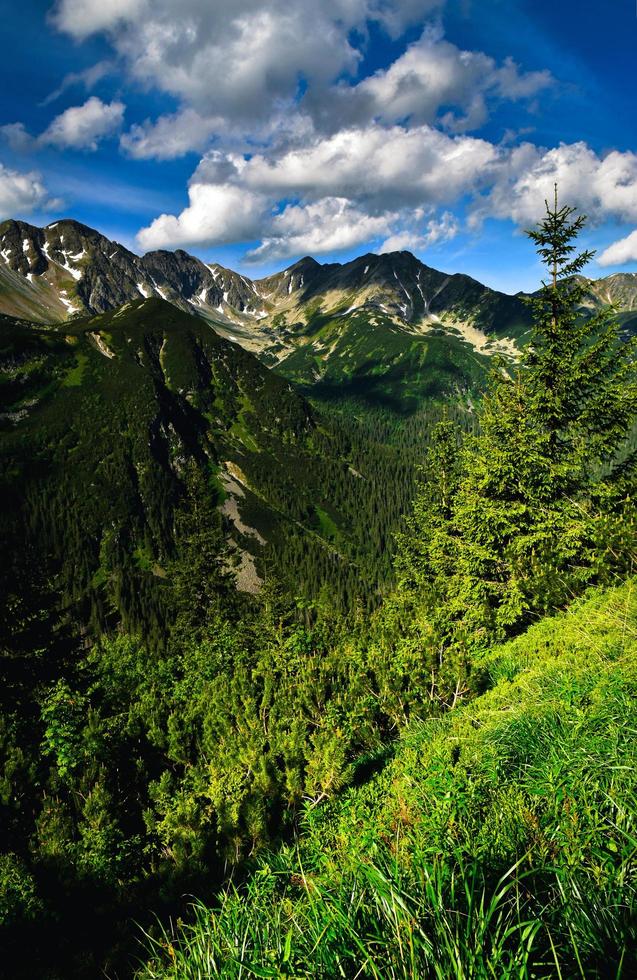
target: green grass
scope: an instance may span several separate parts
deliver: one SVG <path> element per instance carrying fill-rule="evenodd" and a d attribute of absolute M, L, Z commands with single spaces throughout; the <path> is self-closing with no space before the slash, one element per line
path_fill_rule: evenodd
<path fill-rule="evenodd" d="M 337 977 L 418 978 L 633 977 L 637 964 L 637 588 L 633 581 L 624 587 L 590 596 L 566 614 L 541 622 L 523 637 L 492 652 L 478 667 L 485 693 L 443 717 L 411 725 L 398 742 L 393 760 L 370 781 L 326 805 L 307 810 L 300 840 L 256 864 L 243 887 L 227 889 L 214 911 L 197 902 L 190 923 L 147 937 L 149 961 L 139 974 L 142 978 Z"/>
<path fill-rule="evenodd" d="M 319 534 L 329 540 L 338 540 L 341 536 L 337 525 L 330 515 L 322 508 L 315 506 L 314 510 L 317 516 L 319 525 Z"/>
<path fill-rule="evenodd" d="M 63 387 L 76 387 L 81 385 L 86 367 L 88 363 L 88 357 L 83 352 L 78 352 L 75 366 L 67 374 L 63 382 Z"/>

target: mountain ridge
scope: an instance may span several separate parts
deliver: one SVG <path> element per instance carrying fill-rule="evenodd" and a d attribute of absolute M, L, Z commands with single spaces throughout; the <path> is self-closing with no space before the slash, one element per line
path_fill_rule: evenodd
<path fill-rule="evenodd" d="M 207 263 L 182 249 L 150 251 L 141 257 L 86 225 L 71 219 L 62 219 L 42 228 L 11 219 L 0 225 L 0 313 L 42 323 L 66 323 L 78 317 L 97 315 L 152 296 L 202 318 L 221 336 L 242 347 L 311 394 L 389 404 L 400 411 L 411 411 L 432 395 L 468 391 L 483 379 L 493 354 L 514 361 L 531 323 L 524 294 L 503 294 L 462 273 L 448 274 L 427 266 L 410 252 L 368 253 L 346 262 L 320 263 L 308 254 L 274 274 L 255 280 L 215 263 Z M 617 274 L 602 280 L 590 280 L 583 310 L 588 313 L 611 300 L 620 306 L 619 317 L 630 331 L 637 329 L 637 274 Z"/>
<path fill-rule="evenodd" d="M 372 284 L 383 280 L 383 269 L 395 272 L 394 263 L 411 263 L 441 283 L 462 283 L 471 288 L 514 300 L 526 295 L 522 290 L 509 294 L 485 285 L 467 273 L 446 273 L 429 266 L 407 250 L 382 253 L 367 252 L 346 262 L 321 263 L 311 255 L 305 255 L 278 272 L 254 280 L 217 263 L 207 263 L 181 248 L 153 250 L 139 255 L 93 228 L 72 218 L 63 218 L 42 227 L 17 219 L 8 219 L 0 224 L 0 270 L 7 269 L 22 275 L 33 286 L 33 279 L 44 274 L 51 264 L 58 265 L 77 281 L 82 281 L 86 272 L 86 263 L 82 267 L 81 261 L 92 256 L 69 252 L 64 238 L 71 238 L 70 246 L 79 239 L 99 244 L 101 252 L 109 251 L 108 259 L 126 260 L 148 278 L 135 283 L 137 297 L 147 298 L 143 291 L 154 289 L 161 298 L 167 282 L 153 282 L 153 270 L 161 279 L 172 264 L 183 276 L 181 299 L 194 300 L 191 305 L 209 306 L 219 313 L 218 307 L 199 298 L 201 282 L 193 277 L 195 270 L 200 277 L 209 276 L 212 281 L 206 285 L 234 311 L 259 316 L 249 302 L 254 295 L 265 300 L 278 293 L 289 295 L 304 287 L 304 300 L 310 300 L 320 287 L 316 280 L 339 280 L 339 284 L 358 285 L 357 280 L 368 276 Z M 617 302 L 622 310 L 637 310 L 637 273 L 614 273 L 596 280 L 580 277 L 591 285 L 591 296 L 602 302 Z M 84 312 L 100 313 L 117 305 L 106 296 L 90 295 L 85 288 L 77 296 L 87 304 Z M 443 290 L 439 289 L 427 300 L 419 289 L 426 310 L 443 308 L 443 304 L 434 302 Z M 62 302 L 60 321 L 73 315 L 66 304 Z M 54 254 L 50 254 L 51 240 L 47 233 L 62 228 L 53 238 Z M 59 256 L 75 260 L 74 266 L 59 262 Z M 234 287 L 231 295 L 222 285 Z M 413 297 L 406 296 L 413 308 Z M 410 305 L 403 303 L 398 308 Z"/>
<path fill-rule="evenodd" d="M 447 274 L 429 267 L 407 251 L 380 254 L 367 253 L 344 263 L 320 263 L 308 254 L 276 273 L 254 280 L 216 263 L 207 263 L 182 249 L 150 251 L 140 256 L 88 226 L 72 219 L 61 219 L 42 228 L 20 221 L 8 220 L 0 225 L 0 273 L 12 272 L 21 275 L 33 289 L 46 282 L 57 294 L 57 303 L 52 295 L 43 311 L 31 310 L 42 323 L 53 318 L 59 322 L 82 313 L 101 313 L 140 296 L 157 295 L 178 305 L 186 302 L 213 320 L 245 316 L 257 321 L 283 309 L 291 309 L 299 297 L 304 304 L 323 294 L 363 289 L 371 305 L 388 307 L 390 314 L 411 323 L 419 316 L 447 309 L 448 305 L 439 298 L 448 284 L 462 285 L 478 298 L 481 293 L 501 297 L 507 296 L 461 273 Z M 7 297 L 0 295 L 0 312 L 15 314 L 15 310 L 6 308 Z M 398 270 L 411 276 L 408 290 Z M 423 293 L 423 281 L 434 288 L 428 296 Z M 385 304 L 381 302 L 379 287 L 384 287 Z"/>

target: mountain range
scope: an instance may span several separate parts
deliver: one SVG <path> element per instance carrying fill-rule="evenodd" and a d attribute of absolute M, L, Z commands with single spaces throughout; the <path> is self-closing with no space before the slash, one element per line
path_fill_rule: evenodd
<path fill-rule="evenodd" d="M 409 252 L 365 255 L 346 263 L 321 264 L 308 256 L 270 277 L 253 280 L 215 263 L 206 263 L 182 250 L 150 252 L 141 257 L 96 231 L 73 220 L 60 220 L 42 228 L 12 219 L 0 225 L 0 309 L 2 313 L 41 323 L 55 323 L 102 313 L 154 296 L 207 320 L 217 333 L 255 353 L 262 361 L 318 397 L 355 396 L 409 410 L 421 404 L 422 397 L 478 383 L 492 354 L 514 358 L 529 324 L 529 312 L 522 293 L 511 296 L 491 289 L 464 274 L 449 275 L 426 266 Z M 586 309 L 614 302 L 627 326 L 637 326 L 637 273 L 587 280 Z"/>
<path fill-rule="evenodd" d="M 421 396 L 469 386 L 479 380 L 491 354 L 514 358 L 529 324 L 529 312 L 522 293 L 512 296 L 493 290 L 463 274 L 447 275 L 423 264 L 409 252 L 365 255 L 346 263 L 321 264 L 307 256 L 275 275 L 255 281 L 215 263 L 206 263 L 182 250 L 150 252 L 141 257 L 90 228 L 72 220 L 61 220 L 41 228 L 13 219 L 0 225 L 0 312 L 40 323 L 62 323 L 72 318 L 103 313 L 143 298 L 158 297 L 207 320 L 219 334 L 255 353 L 263 362 L 318 396 L 339 397 L 350 394 L 408 410 L 421 404 Z M 637 274 L 618 274 L 587 282 L 586 307 L 591 309 L 612 302 L 627 325 L 637 325 Z"/>

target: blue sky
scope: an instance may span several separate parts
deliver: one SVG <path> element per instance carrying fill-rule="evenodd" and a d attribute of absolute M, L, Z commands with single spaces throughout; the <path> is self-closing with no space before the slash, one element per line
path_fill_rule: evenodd
<path fill-rule="evenodd" d="M 507 292 L 536 286 L 540 271 L 523 229 L 537 220 L 555 179 L 564 199 L 585 211 L 590 219 L 582 244 L 598 250 L 588 275 L 637 270 L 637 113 L 633 80 L 637 34 L 635 0 L 551 0 L 233 0 L 23 0 L 19 5 L 3 0 L 3 84 L 0 88 L 0 217 L 20 217 L 38 224 L 71 215 L 138 251 L 179 247 L 259 277 L 309 252 L 322 261 L 343 261 L 362 252 L 408 248 L 437 269 L 466 272 Z"/>

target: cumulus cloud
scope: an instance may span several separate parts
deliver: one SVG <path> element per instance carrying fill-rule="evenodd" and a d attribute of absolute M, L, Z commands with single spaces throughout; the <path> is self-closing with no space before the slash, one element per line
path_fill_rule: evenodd
<path fill-rule="evenodd" d="M 123 25 L 141 14 L 147 6 L 146 0 L 59 0 L 52 13 L 52 20 L 60 30 L 70 34 L 77 40 L 83 40 L 94 33 L 112 30 Z"/>
<path fill-rule="evenodd" d="M 555 83 L 549 71 L 524 72 L 509 58 L 499 67 L 494 59 L 481 52 L 462 50 L 444 39 L 439 28 L 429 28 L 392 65 L 364 79 L 356 85 L 341 83 L 329 99 L 310 95 L 310 102 L 326 126 L 338 125 L 344 120 L 349 123 L 375 119 L 389 124 L 406 120 L 416 123 L 440 121 L 450 130 L 463 131 L 478 128 L 488 118 L 488 103 L 493 100 L 517 100 L 532 98 Z"/>
<path fill-rule="evenodd" d="M 152 19 L 161 24 L 169 24 L 183 17 L 190 20 L 203 33 L 202 44 L 208 40 L 208 28 L 218 23 L 221 16 L 231 14 L 223 0 L 106 0 L 58 0 L 50 16 L 58 28 L 79 40 L 100 32 L 124 31 L 133 24 Z M 377 21 L 394 36 L 399 36 L 410 24 L 418 22 L 444 5 L 445 0 L 321 0 L 326 16 L 345 30 L 364 24 L 368 20 Z M 267 7 L 277 13 L 285 9 L 285 5 L 274 0 L 236 0 L 232 11 L 249 14 Z M 293 6 L 300 8 L 303 14 L 311 13 L 313 5 L 305 0 L 294 0 Z"/>
<path fill-rule="evenodd" d="M 599 256 L 597 261 L 600 266 L 622 265 L 632 261 L 637 262 L 637 229 L 627 236 L 615 242 L 606 248 Z"/>
<path fill-rule="evenodd" d="M 175 96 L 204 115 L 224 113 L 254 119 L 276 100 L 294 98 L 301 77 L 312 81 L 331 80 L 342 71 L 355 71 L 360 55 L 347 38 L 350 30 L 363 24 L 370 5 L 366 0 L 328 0 L 319 4 L 311 0 L 271 0 L 266 5 L 260 0 L 237 0 L 232 4 L 194 0 L 119 0 L 109 5 L 100 0 L 61 0 L 55 16 L 58 27 L 80 39 L 92 32 L 110 29 L 113 43 L 134 77 Z"/>
<path fill-rule="evenodd" d="M 63 148 L 83 149 L 95 151 L 99 141 L 114 134 L 121 126 L 125 109 L 125 105 L 117 100 L 106 104 L 93 95 L 82 105 L 69 108 L 55 118 L 39 138 L 39 142 Z"/>
<path fill-rule="evenodd" d="M 386 234 L 397 216 L 391 214 L 369 215 L 344 198 L 328 197 L 314 203 L 305 205 L 289 205 L 271 221 L 270 230 L 259 247 L 248 253 L 247 260 L 256 261 L 289 257 L 308 253 L 314 255 L 351 248 Z"/>
<path fill-rule="evenodd" d="M 364 126 L 375 120 L 391 125 L 408 119 L 415 124 L 442 121 L 447 129 L 458 132 L 478 128 L 486 119 L 491 101 L 529 99 L 554 83 L 547 71 L 524 72 L 510 59 L 499 65 L 487 54 L 462 50 L 443 39 L 440 29 L 430 27 L 388 68 L 356 84 L 370 23 L 375 22 L 396 38 L 411 24 L 423 24 L 445 5 L 443 0 L 237 0 L 230 4 L 215 0 L 58 0 L 52 16 L 57 27 L 80 41 L 97 32 L 105 32 L 131 77 L 145 86 L 170 94 L 179 101 L 177 113 L 135 126 L 122 139 L 123 150 L 134 157 L 166 159 L 204 148 L 212 135 L 242 132 L 253 140 L 255 125 L 270 134 L 292 113 L 306 113 L 315 129 L 327 133 L 341 127 Z"/>
<path fill-rule="evenodd" d="M 336 250 L 374 239 L 381 248 L 426 248 L 455 236 L 459 226 L 448 209 L 463 200 L 474 226 L 490 216 L 526 226 L 541 217 L 543 200 L 557 180 L 561 196 L 599 221 L 608 217 L 637 218 L 637 154 L 615 152 L 600 157 L 583 142 L 546 149 L 527 142 L 504 140 L 498 145 L 470 134 L 485 123 L 493 106 L 502 101 L 531 101 L 557 84 L 548 71 L 526 71 L 510 58 L 500 62 L 483 52 L 462 50 L 431 25 L 446 0 L 236 0 L 231 4 L 210 0 L 57 0 L 52 16 L 57 27 L 79 41 L 100 31 L 106 35 L 130 79 L 174 97 L 177 111 L 133 125 L 119 140 L 123 152 L 137 159 L 172 159 L 194 150 L 204 154 L 189 184 L 189 205 L 180 213 L 162 214 L 138 234 L 141 247 L 208 246 L 231 242 L 261 242 L 251 253 L 252 259 Z M 108 106 L 94 98 L 56 118 L 38 141 L 93 150 L 100 139 L 120 129 L 124 108 L 118 101 Z M 361 80 L 358 76 L 371 23 L 400 38 L 409 24 L 429 25 L 392 64 Z M 23 127 L 16 123 L 3 133 L 16 146 L 29 140 Z M 70 84 L 92 84 L 78 74 Z"/>
<path fill-rule="evenodd" d="M 467 136 L 451 136 L 428 126 L 408 128 L 397 126 L 387 128 L 373 123 L 369 126 L 344 130 L 325 138 L 316 138 L 305 147 L 291 149 L 278 156 L 256 154 L 247 161 L 237 157 L 232 159 L 235 169 L 235 180 L 249 187 L 273 195 L 302 196 L 306 198 L 343 197 L 364 201 L 373 209 L 385 210 L 410 204 L 441 203 L 457 199 L 460 195 L 481 186 L 498 155 L 496 149 L 487 141 Z M 205 175 L 208 161 L 205 156 L 197 173 Z"/>
<path fill-rule="evenodd" d="M 529 143 L 524 143 L 502 154 L 493 187 L 487 197 L 475 206 L 473 219 L 476 223 L 486 216 L 509 218 L 521 226 L 532 224 L 541 218 L 544 212 L 544 200 L 552 198 L 554 185 L 557 181 L 561 199 L 588 215 L 594 223 L 615 216 L 625 220 L 637 220 L 637 153 L 614 151 L 600 157 L 583 141 L 546 150 Z"/>
<path fill-rule="evenodd" d="M 144 250 L 181 246 L 190 246 L 227 243 L 237 241 L 249 241 L 259 237 L 267 205 L 264 198 L 241 187 L 230 184 L 213 184 L 194 181 L 189 188 L 190 205 L 178 216 L 162 214 L 138 234 L 138 242 Z"/>
<path fill-rule="evenodd" d="M 410 227 L 410 216 L 404 216 L 404 226 L 398 231 L 390 235 L 381 245 L 379 249 L 380 254 L 402 250 L 422 251 L 433 246 L 450 240 L 456 236 L 460 229 L 459 221 L 451 211 L 446 211 L 438 218 L 429 219 L 423 232 L 416 227 Z"/>
<path fill-rule="evenodd" d="M 51 201 L 39 174 L 34 172 L 22 173 L 8 168 L 0 163 L 0 219 L 28 213 L 38 208 L 53 207 L 59 202 Z"/>
<path fill-rule="evenodd" d="M 495 148 L 485 141 L 466 136 L 450 136 L 425 125 L 410 130 L 397 126 L 389 129 L 378 125 L 348 130 L 324 138 L 314 137 L 307 146 L 284 150 L 276 154 L 257 153 L 251 157 L 216 150 L 206 154 L 195 171 L 189 189 L 190 205 L 179 215 L 163 215 L 138 235 L 142 247 L 174 246 L 183 243 L 208 245 L 262 238 L 263 246 L 252 257 L 292 254 L 296 251 L 326 251 L 349 247 L 368 238 L 391 235 L 396 214 L 407 207 L 438 207 L 482 186 L 499 157 Z M 296 200 L 273 218 L 278 202 L 286 198 Z M 313 227 L 323 222 L 322 231 Z"/>
<path fill-rule="evenodd" d="M 57 27 L 80 41 L 96 32 L 105 32 L 133 78 L 178 98 L 183 108 L 195 110 L 203 116 L 255 122 L 283 105 L 293 106 L 306 86 L 324 91 L 339 77 L 355 74 L 362 59 L 361 47 L 370 21 L 376 21 L 397 37 L 412 22 L 421 21 L 441 7 L 444 0 L 310 0 L 236 0 L 230 5 L 218 0 L 92 0 L 59 0 L 52 16 Z"/>
<path fill-rule="evenodd" d="M 456 236 L 460 226 L 449 208 L 467 200 L 471 227 L 489 217 L 510 220 L 522 228 L 534 224 L 543 214 L 543 199 L 551 197 L 556 180 L 563 200 L 588 214 L 593 223 L 610 219 L 637 220 L 637 153 L 614 151 L 601 157 L 583 142 L 545 149 L 527 142 L 515 147 L 499 145 L 465 134 L 452 134 L 431 126 L 384 126 L 378 122 L 321 136 L 312 131 L 298 145 L 275 147 L 250 155 L 214 150 L 205 154 L 191 179 L 189 206 L 179 215 L 162 215 L 138 236 L 143 247 L 169 247 L 183 244 L 213 246 L 220 243 L 262 241 L 249 255 L 252 260 L 349 249 L 364 242 L 382 239 L 381 250 L 411 249 L 422 250 Z M 618 244 L 606 263 L 630 260 L 633 238 Z"/>
<path fill-rule="evenodd" d="M 203 151 L 208 144 L 213 133 L 223 127 L 223 120 L 218 117 L 204 117 L 192 109 L 185 109 L 177 113 L 161 116 L 154 122 L 147 120 L 142 125 L 135 125 L 120 137 L 120 145 L 126 154 L 136 159 L 149 159 L 164 160 L 173 159 L 193 151 Z"/>

